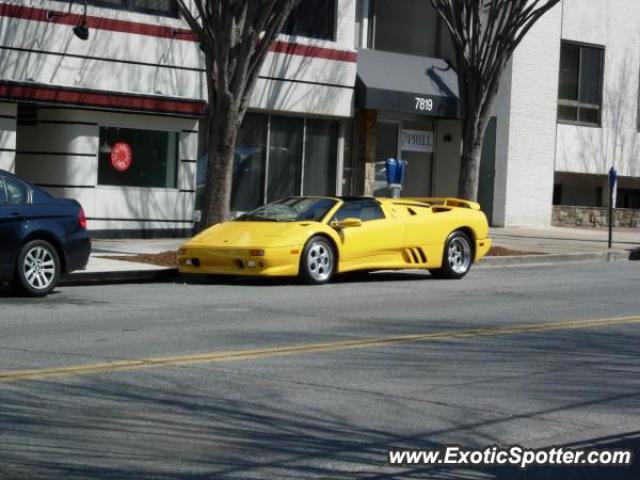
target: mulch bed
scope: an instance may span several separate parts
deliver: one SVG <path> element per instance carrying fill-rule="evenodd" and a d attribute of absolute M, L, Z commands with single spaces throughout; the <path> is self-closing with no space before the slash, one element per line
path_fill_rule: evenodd
<path fill-rule="evenodd" d="M 538 255 L 543 254 L 539 252 L 531 252 L 515 250 L 510 249 L 503 247 L 493 246 L 488 252 L 487 256 L 517 256 Z"/>
<path fill-rule="evenodd" d="M 143 263 L 170 268 L 177 268 L 177 252 L 173 251 L 167 251 L 156 254 L 141 254 L 117 256 L 101 256 L 97 257 L 112 260 L 116 260 L 140 263 Z"/>
<path fill-rule="evenodd" d="M 166 251 L 156 254 L 143 254 L 116 256 L 103 256 L 97 257 L 107 259 L 150 264 L 170 268 L 177 268 L 177 252 L 173 251 Z M 532 252 L 513 250 L 503 247 L 492 247 L 487 256 L 512 256 L 535 255 L 539 255 L 542 253 L 536 252 Z"/>

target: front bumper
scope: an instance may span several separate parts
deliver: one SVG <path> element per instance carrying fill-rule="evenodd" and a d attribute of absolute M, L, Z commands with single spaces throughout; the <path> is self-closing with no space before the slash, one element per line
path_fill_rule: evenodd
<path fill-rule="evenodd" d="M 180 249 L 178 256 L 178 265 L 180 273 L 191 274 L 216 274 L 250 276 L 298 276 L 300 252 L 300 248 L 295 246 L 264 248 L 259 248 L 264 254 L 259 256 L 251 254 L 252 250 L 258 250 L 258 248 L 249 248 L 194 246 L 185 246 Z"/>
<path fill-rule="evenodd" d="M 477 261 L 486 256 L 490 249 L 492 245 L 492 241 L 489 237 L 485 239 L 475 241 L 475 256 L 474 261 Z"/>

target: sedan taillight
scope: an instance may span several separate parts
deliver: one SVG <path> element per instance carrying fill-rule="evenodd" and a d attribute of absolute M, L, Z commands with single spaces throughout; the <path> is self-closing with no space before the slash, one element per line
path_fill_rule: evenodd
<path fill-rule="evenodd" d="M 84 211 L 82 207 L 80 207 L 79 214 L 79 225 L 82 229 L 86 229 L 87 227 L 87 222 L 86 217 Z"/>

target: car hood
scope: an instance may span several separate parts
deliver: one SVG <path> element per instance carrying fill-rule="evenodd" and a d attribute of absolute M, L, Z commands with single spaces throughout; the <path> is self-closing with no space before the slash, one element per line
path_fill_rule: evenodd
<path fill-rule="evenodd" d="M 216 225 L 200 233 L 187 242 L 186 246 L 229 247 L 260 247 L 296 245 L 304 241 L 308 235 L 308 230 L 312 223 L 308 222 L 255 222 L 233 221 Z"/>

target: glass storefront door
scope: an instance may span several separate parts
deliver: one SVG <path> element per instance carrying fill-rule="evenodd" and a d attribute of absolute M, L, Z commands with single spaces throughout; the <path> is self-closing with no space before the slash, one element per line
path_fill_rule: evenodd
<path fill-rule="evenodd" d="M 402 196 L 406 197 L 417 196 L 430 196 L 432 192 L 432 177 L 434 152 L 433 145 L 433 128 L 430 124 L 426 124 L 419 122 L 403 122 L 399 138 L 399 144 L 400 158 L 408 163 L 406 168 L 404 186 L 403 184 Z"/>
<path fill-rule="evenodd" d="M 397 120 L 393 121 L 379 121 L 377 125 L 375 175 L 374 196 L 390 196 L 386 181 L 385 160 L 389 158 L 401 159 L 407 162 L 403 187 L 401 194 L 402 197 L 429 196 L 432 192 L 432 177 L 434 152 L 433 143 L 433 125 L 428 122 Z"/>

